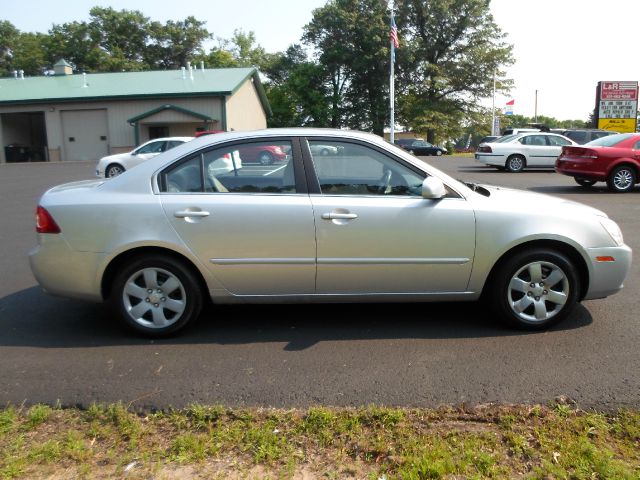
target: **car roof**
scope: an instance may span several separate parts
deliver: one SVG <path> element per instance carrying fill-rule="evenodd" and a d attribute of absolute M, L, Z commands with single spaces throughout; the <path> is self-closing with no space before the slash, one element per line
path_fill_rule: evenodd
<path fill-rule="evenodd" d="M 195 138 L 193 136 L 189 137 L 179 136 L 181 137 L 175 136 L 177 137 L 164 137 L 154 138 L 149 140 L 144 143 L 147 143 L 157 141 L 172 141 L 181 140 L 185 142 L 186 142 L 191 140 Z"/>

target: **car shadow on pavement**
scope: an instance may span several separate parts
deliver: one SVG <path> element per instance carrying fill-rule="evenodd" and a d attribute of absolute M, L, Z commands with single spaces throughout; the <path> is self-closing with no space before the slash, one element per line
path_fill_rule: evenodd
<path fill-rule="evenodd" d="M 198 320 L 173 337 L 152 340 L 137 336 L 120 325 L 105 305 L 54 297 L 46 294 L 38 287 L 33 287 L 0 298 L 0 345 L 57 348 L 97 347 L 123 345 L 172 344 L 178 345 L 211 343 L 225 345 L 271 342 L 286 342 L 285 350 L 297 351 L 306 349 L 321 341 L 396 339 L 436 339 L 501 337 L 541 334 L 508 329 L 497 323 L 481 304 L 475 302 L 392 304 L 238 305 L 223 305 L 207 308 Z M 584 327 L 592 323 L 591 313 L 579 304 L 572 315 L 552 330 L 568 330 Z"/>

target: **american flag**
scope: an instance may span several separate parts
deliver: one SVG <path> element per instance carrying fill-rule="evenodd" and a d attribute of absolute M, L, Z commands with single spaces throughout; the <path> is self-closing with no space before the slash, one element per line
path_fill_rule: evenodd
<path fill-rule="evenodd" d="M 391 17 L 391 25 L 390 23 L 391 28 L 390 37 L 392 41 L 395 48 L 399 48 L 399 43 L 398 38 L 397 29 L 393 15 Z"/>

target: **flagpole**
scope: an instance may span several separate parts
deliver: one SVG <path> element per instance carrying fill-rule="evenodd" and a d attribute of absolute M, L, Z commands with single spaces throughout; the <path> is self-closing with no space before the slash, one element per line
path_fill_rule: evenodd
<path fill-rule="evenodd" d="M 491 131 L 491 135 L 494 136 L 496 135 L 495 128 L 495 105 L 496 83 L 496 73 L 494 69 L 493 82 L 493 92 L 492 113 L 492 120 Z"/>
<path fill-rule="evenodd" d="M 393 37 L 390 40 L 390 142 L 394 144 L 395 118 L 395 100 L 394 102 L 395 95 L 394 74 L 395 52 L 395 47 Z M 393 1 L 391 4 L 391 18 L 393 22 Z"/>

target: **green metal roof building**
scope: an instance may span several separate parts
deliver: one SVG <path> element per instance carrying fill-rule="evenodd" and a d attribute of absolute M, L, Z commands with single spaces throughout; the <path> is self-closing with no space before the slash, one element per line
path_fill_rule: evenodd
<path fill-rule="evenodd" d="M 54 66 L 55 75 L 26 78 L 16 71 L 13 78 L 0 79 L 0 147 L 0 163 L 16 161 L 72 161 L 95 160 L 109 154 L 127 151 L 152 138 L 171 136 L 193 136 L 197 130 L 244 130 L 266 128 L 266 117 L 271 113 L 257 70 L 253 68 L 206 69 L 184 68 L 180 70 L 87 74 L 72 74 L 71 66 L 62 59 Z"/>

